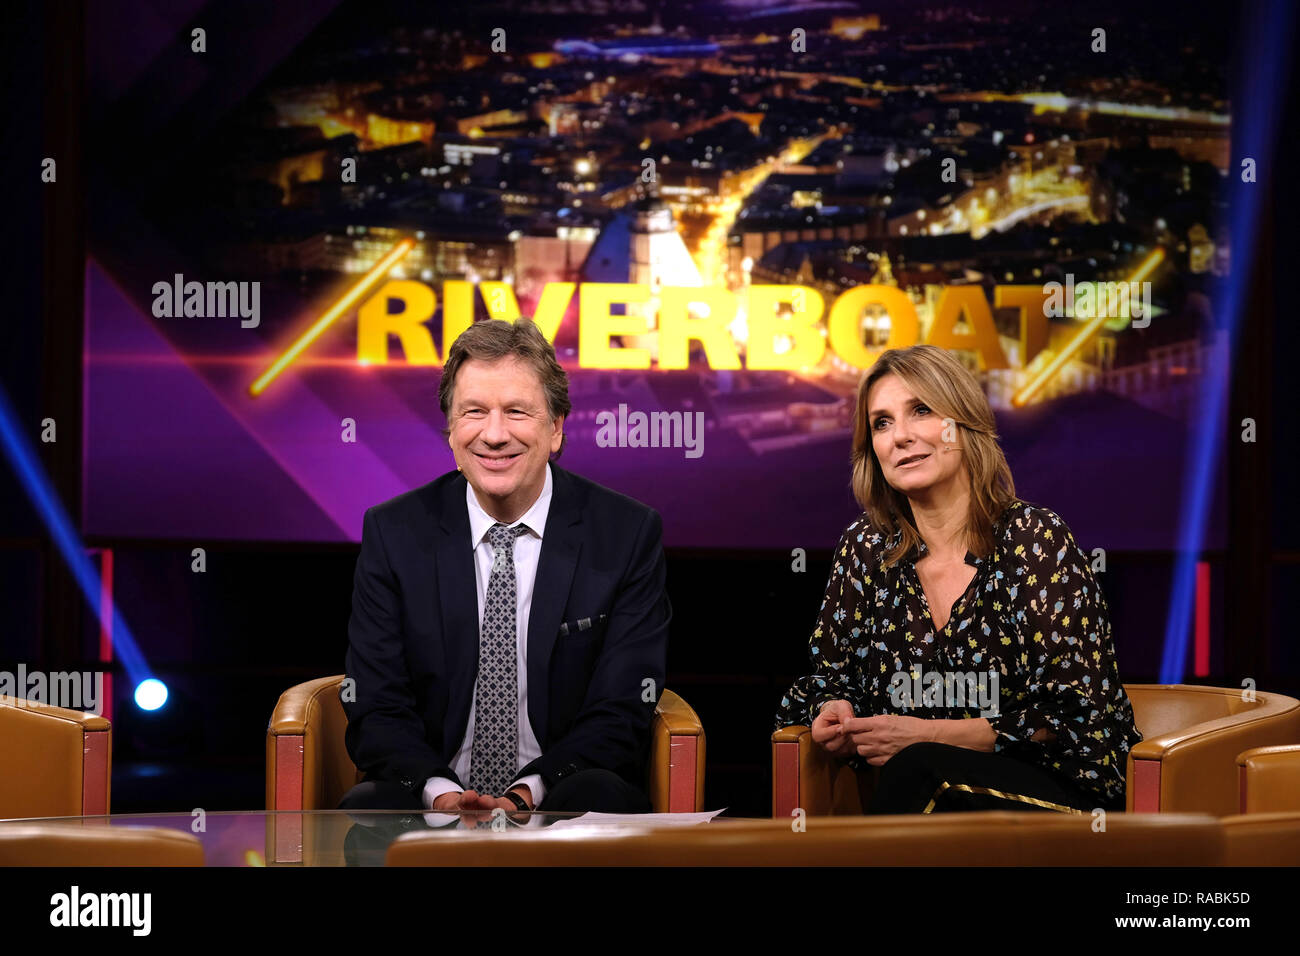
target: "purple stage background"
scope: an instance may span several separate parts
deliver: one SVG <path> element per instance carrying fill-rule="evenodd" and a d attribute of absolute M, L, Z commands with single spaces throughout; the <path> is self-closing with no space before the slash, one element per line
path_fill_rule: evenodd
<path fill-rule="evenodd" d="M 1158 245 L 1170 260 L 1153 278 L 1158 311 L 1149 330 L 1109 330 L 1110 356 L 1072 370 L 1071 386 L 1020 409 L 995 401 L 999 432 L 1021 496 L 1061 513 L 1085 549 L 1168 550 L 1177 546 L 1191 429 L 1223 426 L 1199 420 L 1196 406 L 1218 345 L 1215 284 L 1225 275 L 1212 156 L 1229 133 L 1212 108 L 1218 77 L 1201 78 L 1187 116 L 1112 119 L 1104 108 L 1046 113 L 993 97 L 1089 88 L 1087 75 L 1039 76 L 1042 65 L 1013 56 L 988 77 L 959 62 L 940 75 L 942 109 L 908 91 L 910 34 L 984 43 L 979 25 L 925 26 L 891 3 L 867 40 L 852 40 L 823 13 L 808 9 L 812 84 L 785 86 L 739 68 L 755 53 L 743 35 L 787 31 L 785 19 L 746 21 L 761 4 L 701 4 L 698 22 L 668 3 L 616 31 L 604 17 L 510 19 L 497 4 L 448 44 L 436 24 L 402 31 L 408 5 L 320 2 L 291 9 L 114 4 L 112 31 L 93 4 L 87 56 L 100 136 L 88 162 L 91 244 L 86 263 L 84 518 L 87 534 L 107 539 L 358 542 L 364 509 L 454 469 L 437 400 L 439 368 L 405 366 L 394 338 L 390 367 L 358 365 L 354 307 L 257 399 L 247 387 L 378 255 L 336 252 L 356 234 L 419 236 L 425 281 L 441 294 L 444 279 L 510 280 L 527 315 L 544 281 L 633 281 L 639 155 L 693 156 L 715 129 L 707 166 L 678 176 L 667 162 L 660 187 L 677 235 L 707 283 L 802 282 L 822 289 L 889 281 L 913 294 L 927 323 L 926 287 L 966 282 L 1033 284 L 1073 271 L 1081 282 L 1122 276 Z M 668 547 L 827 549 L 858 511 L 850 493 L 846 374 L 819 374 L 601 371 L 577 368 L 572 307 L 556 340 L 575 402 L 561 465 L 654 506 L 663 516 Z M 155 318 L 152 286 L 179 273 L 200 281 L 260 281 L 260 325 L 245 330 L 237 318 Z M 704 451 L 598 447 L 595 414 L 628 410 L 704 412 Z M 1023 196 L 990 200 L 985 215 L 1018 223 L 979 239 L 960 229 L 963 188 L 942 192 L 911 173 L 948 153 L 976 179 Z M 886 92 L 837 88 L 844 64 L 862 48 L 901 79 Z M 702 90 L 678 124 L 694 124 L 701 141 L 688 143 L 659 116 L 640 125 L 627 117 L 626 99 L 672 118 L 685 88 Z M 1019 220 L 1040 197 L 1034 190 L 1087 197 L 1083 209 Z M 496 15 L 529 52 L 497 63 L 485 51 Z M 1177 89 L 1177 56 L 1152 56 L 1152 82 Z M 1221 479 L 1203 546 L 1223 547 Z M 1024 385 L 1020 368 L 983 380 L 992 397 Z M 258 43 L 235 54 L 222 46 L 259 16 Z M 494 149 L 491 170 L 452 162 L 472 146 Z M 356 187 L 331 182 L 338 159 L 360 158 Z M 943 221 L 943 234 L 908 237 L 919 210 Z M 1006 148 L 1052 137 L 1050 163 Z M 1218 241 L 1213 267 L 1192 265 L 1188 249 Z M 919 133 L 927 119 L 952 132 L 942 150 Z M 190 27 L 208 26 L 206 60 L 189 51 Z M 105 45 L 129 34 L 139 56 L 106 55 Z M 1012 17 L 999 27 L 1009 44 L 1031 43 Z M 792 210 L 821 228 L 781 233 Z M 1053 346 L 1084 324 L 1054 319 Z M 997 328 L 1013 351 L 1017 332 L 1000 311 Z M 601 121 L 600 131 L 567 125 L 573 113 Z M 340 440 L 346 418 L 356 421 L 356 442 Z M 503 249 L 496 273 L 481 251 Z M 734 43 L 716 25 L 734 20 Z M 577 56 L 576 39 L 598 45 Z"/>

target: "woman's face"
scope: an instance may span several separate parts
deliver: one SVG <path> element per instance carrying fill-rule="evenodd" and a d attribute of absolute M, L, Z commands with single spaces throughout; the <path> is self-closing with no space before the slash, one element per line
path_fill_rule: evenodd
<path fill-rule="evenodd" d="M 873 448 L 887 483 L 908 497 L 932 498 L 935 494 L 956 494 L 964 475 L 959 443 L 959 428 L 927 406 L 908 389 L 896 375 L 891 373 L 882 377 L 872 385 L 867 399 L 868 421 Z"/>

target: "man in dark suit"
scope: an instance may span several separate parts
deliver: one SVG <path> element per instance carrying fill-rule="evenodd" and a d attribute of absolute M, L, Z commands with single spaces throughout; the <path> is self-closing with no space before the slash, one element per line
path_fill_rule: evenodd
<path fill-rule="evenodd" d="M 355 699 L 343 694 L 348 752 L 367 779 L 346 794 L 340 809 L 405 809 L 490 813 L 495 810 L 645 812 L 651 809 L 646 790 L 649 733 L 656 699 L 664 684 L 670 606 L 666 593 L 660 517 L 653 509 L 551 464 L 564 446 L 563 423 L 570 410 L 567 378 L 550 345 L 531 321 L 478 321 L 454 341 L 445 364 L 439 397 L 458 470 L 367 510 L 356 571 L 346 666 Z"/>

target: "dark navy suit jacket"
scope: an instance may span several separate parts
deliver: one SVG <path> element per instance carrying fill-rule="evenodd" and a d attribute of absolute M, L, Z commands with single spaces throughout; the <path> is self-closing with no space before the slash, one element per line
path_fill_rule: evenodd
<path fill-rule="evenodd" d="M 652 508 L 552 465 L 552 497 L 542 541 L 527 634 L 528 716 L 543 753 L 517 775 L 539 774 L 549 791 L 564 777 L 588 768 L 609 769 L 644 790 L 654 703 L 664 686 L 670 605 L 666 592 L 661 517 Z M 353 702 L 342 695 L 347 718 L 346 745 L 354 764 L 371 779 L 396 781 L 418 794 L 429 777 L 442 776 L 464 785 L 450 767 L 466 730 L 478 668 L 479 620 L 464 475 L 454 471 L 366 511 L 354 586 L 345 674 L 355 681 Z"/>

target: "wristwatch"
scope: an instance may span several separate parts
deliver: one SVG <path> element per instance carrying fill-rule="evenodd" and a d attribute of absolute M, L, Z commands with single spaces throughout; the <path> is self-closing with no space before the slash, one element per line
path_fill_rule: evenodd
<path fill-rule="evenodd" d="M 516 806 L 519 811 L 523 812 L 527 812 L 531 810 L 524 798 L 514 791 L 507 791 L 504 795 L 506 799 L 511 800 Z"/>

